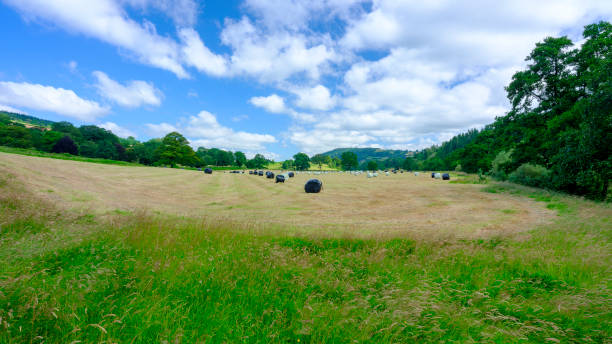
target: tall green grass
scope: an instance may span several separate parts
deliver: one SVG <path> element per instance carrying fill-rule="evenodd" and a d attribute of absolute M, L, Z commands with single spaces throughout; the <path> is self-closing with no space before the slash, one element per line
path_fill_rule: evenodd
<path fill-rule="evenodd" d="M 610 279 L 611 226 L 609 206 L 570 198 L 564 201 L 575 212 L 560 212 L 559 222 L 524 234 L 474 240 L 434 240 L 404 237 L 385 239 L 340 238 L 333 236 L 301 237 L 242 224 L 211 222 L 207 220 L 167 218 L 144 214 L 112 214 L 95 218 L 88 214 L 57 211 L 53 206 L 31 196 L 8 176 L 0 179 L 0 343 L 126 342 L 130 343 L 263 342 L 283 343 L 480 342 L 512 343 L 521 342 L 609 342 L 612 335 Z"/>

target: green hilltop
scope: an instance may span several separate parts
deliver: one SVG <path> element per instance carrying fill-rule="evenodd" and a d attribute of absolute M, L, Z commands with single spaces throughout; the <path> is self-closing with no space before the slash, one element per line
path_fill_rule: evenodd
<path fill-rule="evenodd" d="M 371 160 L 382 161 L 398 159 L 403 160 L 413 155 L 413 152 L 405 150 L 392 150 L 376 148 L 338 148 L 321 154 L 326 155 L 332 158 L 341 158 L 342 153 L 348 152 L 352 152 L 356 154 L 359 164 L 362 164 L 366 162 Z"/>
<path fill-rule="evenodd" d="M 14 122 L 20 123 L 25 125 L 41 127 L 45 128 L 50 129 L 55 122 L 48 120 L 46 120 L 31 116 L 12 112 L 4 111 L 0 111 L 0 116 L 3 115 L 8 116 L 9 119 Z"/>

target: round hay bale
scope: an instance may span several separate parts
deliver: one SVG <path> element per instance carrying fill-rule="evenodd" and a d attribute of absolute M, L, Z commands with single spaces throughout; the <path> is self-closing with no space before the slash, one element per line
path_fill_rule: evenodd
<path fill-rule="evenodd" d="M 275 182 L 278 183 L 284 183 L 285 181 L 285 176 L 281 174 L 280 174 L 276 176 Z"/>
<path fill-rule="evenodd" d="M 440 173 L 435 173 L 434 177 L 436 178 L 434 179 L 441 179 L 441 177 L 442 177 Z"/>
<path fill-rule="evenodd" d="M 448 173 L 444 173 L 442 176 L 442 179 L 445 180 L 450 180 L 450 175 Z"/>
<path fill-rule="evenodd" d="M 432 172 L 431 174 L 431 178 L 435 178 L 435 172 Z"/>
<path fill-rule="evenodd" d="M 210 168 L 205 168 L 204 171 L 205 174 L 212 174 L 213 172 L 214 171 Z"/>
<path fill-rule="evenodd" d="M 373 173 L 369 172 L 367 174 L 367 178 L 372 178 L 373 177 Z"/>
<path fill-rule="evenodd" d="M 289 172 L 288 175 L 291 179 L 292 178 L 294 177 L 294 172 Z"/>
<path fill-rule="evenodd" d="M 264 174 L 264 172 L 263 171 L 259 171 L 258 174 L 258 176 L 263 176 Z"/>
<path fill-rule="evenodd" d="M 275 175 L 273 172 L 268 171 L 267 173 L 266 171 L 266 177 L 269 179 L 273 179 Z"/>
<path fill-rule="evenodd" d="M 415 177 L 416 176 L 419 176 L 419 172 L 414 172 Z"/>
<path fill-rule="evenodd" d="M 311 179 L 306 182 L 305 187 L 305 192 L 308 193 L 319 193 L 322 189 L 323 184 L 320 180 L 316 179 Z"/>

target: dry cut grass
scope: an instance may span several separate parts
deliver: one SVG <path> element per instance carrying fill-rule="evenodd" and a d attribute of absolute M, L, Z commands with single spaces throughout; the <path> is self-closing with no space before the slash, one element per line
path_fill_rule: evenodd
<path fill-rule="evenodd" d="M 454 184 L 429 178 L 424 172 L 419 177 L 407 173 L 368 179 L 363 175 L 332 174 L 314 175 L 299 174 L 283 184 L 275 184 L 272 180 L 246 174 L 234 174 L 218 172 L 208 175 L 195 171 L 158 168 L 102 165 L 0 153 L 0 170 L 14 174 L 40 197 L 47 199 L 66 209 L 74 209 L 99 215 L 115 211 L 146 211 L 178 216 L 200 217 L 295 229 L 299 231 L 357 235 L 364 237 L 415 235 L 437 238 L 444 237 L 488 237 L 526 230 L 550 222 L 555 213 L 543 205 L 521 195 L 481 193 L 482 185 Z M 303 188 L 306 179 L 318 177 L 325 183 L 321 194 L 305 194 Z"/>

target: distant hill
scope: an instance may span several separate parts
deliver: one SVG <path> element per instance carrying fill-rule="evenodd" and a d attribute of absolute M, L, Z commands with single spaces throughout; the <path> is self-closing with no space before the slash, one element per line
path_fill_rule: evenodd
<path fill-rule="evenodd" d="M 393 150 L 374 148 L 339 148 L 323 153 L 322 154 L 327 156 L 341 158 L 342 153 L 350 151 L 350 152 L 354 152 L 357 156 L 360 165 L 367 161 L 371 160 L 382 161 L 394 159 L 398 159 L 403 160 L 407 157 L 413 155 L 413 152 L 405 150 Z"/>
<path fill-rule="evenodd" d="M 50 128 L 55 122 L 38 118 L 32 116 L 16 113 L 4 111 L 0 111 L 0 113 L 8 116 L 12 120 L 16 122 L 31 126 L 35 126 L 47 128 Z"/>

